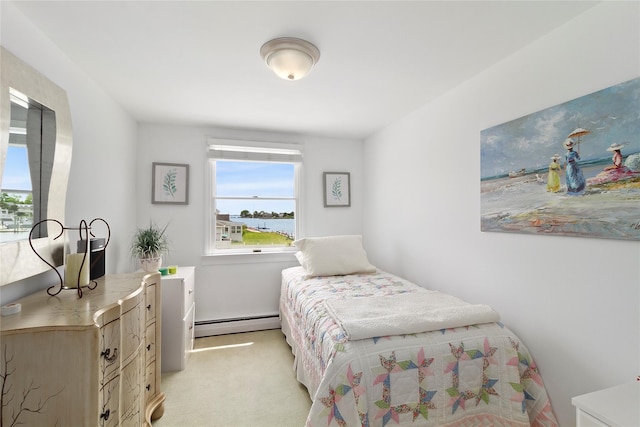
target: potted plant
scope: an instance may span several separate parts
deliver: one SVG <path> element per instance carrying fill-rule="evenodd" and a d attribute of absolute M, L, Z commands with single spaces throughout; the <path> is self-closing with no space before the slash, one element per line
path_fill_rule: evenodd
<path fill-rule="evenodd" d="M 136 230 L 131 246 L 131 256 L 135 259 L 139 259 L 143 270 L 147 272 L 156 272 L 162 266 L 162 255 L 168 252 L 169 246 L 165 233 L 167 226 L 160 228 L 150 221 L 149 227 Z"/>

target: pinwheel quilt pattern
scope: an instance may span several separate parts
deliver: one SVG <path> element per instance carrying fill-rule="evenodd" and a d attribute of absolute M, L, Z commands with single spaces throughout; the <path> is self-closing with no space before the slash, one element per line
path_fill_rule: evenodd
<path fill-rule="evenodd" d="M 312 406 L 306 423 L 306 427 L 469 426 L 543 426 L 554 427 L 558 425 L 539 370 L 523 342 L 500 321 L 410 334 L 383 336 L 350 341 L 333 317 L 327 313 L 324 302 L 328 298 L 360 298 L 418 291 L 418 286 L 401 278 L 382 271 L 371 274 L 306 278 L 303 269 L 295 267 L 283 271 L 280 310 L 283 331 L 295 357 L 294 367 L 298 380 L 306 386 L 312 399 Z"/>

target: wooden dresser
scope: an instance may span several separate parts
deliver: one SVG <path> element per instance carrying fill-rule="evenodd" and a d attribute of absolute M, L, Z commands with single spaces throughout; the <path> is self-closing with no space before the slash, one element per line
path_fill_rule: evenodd
<path fill-rule="evenodd" d="M 165 395 L 161 391 L 161 297 L 160 274 L 132 273 L 119 275 L 108 275 L 97 280 L 99 285 L 93 290 L 83 289 L 83 296 L 80 300 L 74 290 L 64 290 L 55 296 L 50 296 L 43 290 L 18 300 L 22 307 L 20 313 L 0 318 L 0 379 L 1 389 L 0 425 L 77 426 L 151 426 L 151 420 L 163 416 Z"/>

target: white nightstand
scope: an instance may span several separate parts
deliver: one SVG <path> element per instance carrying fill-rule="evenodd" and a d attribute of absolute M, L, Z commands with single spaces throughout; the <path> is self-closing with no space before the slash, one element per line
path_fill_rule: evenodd
<path fill-rule="evenodd" d="M 577 427 L 634 427 L 640 426 L 640 382 L 635 382 L 586 394 L 572 398 L 572 403 L 576 408 L 576 423 Z"/>
<path fill-rule="evenodd" d="M 170 274 L 161 277 L 162 291 L 162 342 L 161 346 L 162 372 L 184 370 L 190 352 L 193 348 L 194 332 L 195 304 L 194 300 L 195 292 L 195 267 L 179 267 L 176 274 Z"/>

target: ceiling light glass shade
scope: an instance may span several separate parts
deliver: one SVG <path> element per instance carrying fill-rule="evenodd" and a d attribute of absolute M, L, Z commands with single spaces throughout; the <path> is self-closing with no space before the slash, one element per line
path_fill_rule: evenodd
<path fill-rule="evenodd" d="M 304 40 L 295 38 L 286 37 L 272 40 L 264 44 L 260 50 L 261 55 L 267 65 L 277 75 L 283 79 L 290 80 L 299 80 L 309 73 L 320 57 L 320 53 L 317 47 L 310 43 Z"/>

